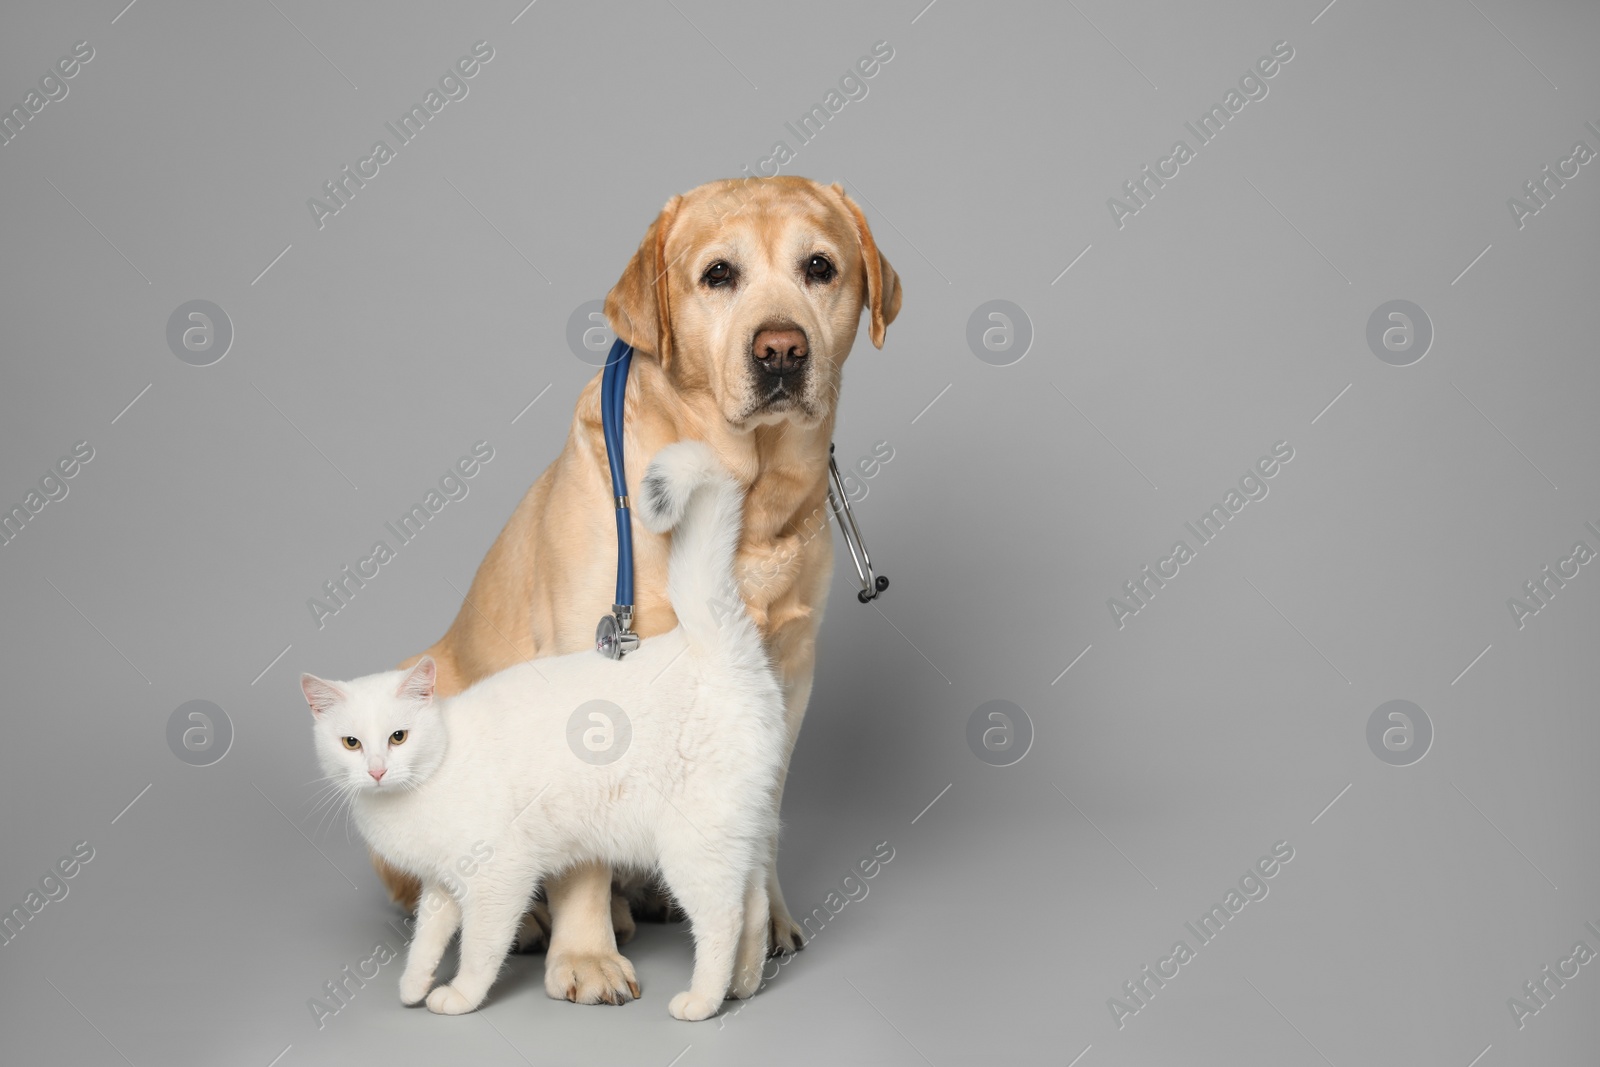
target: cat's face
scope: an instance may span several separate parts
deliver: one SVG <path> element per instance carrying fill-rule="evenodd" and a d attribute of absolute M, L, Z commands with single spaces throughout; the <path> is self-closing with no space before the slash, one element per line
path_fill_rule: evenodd
<path fill-rule="evenodd" d="M 348 682 L 330 682 L 308 674 L 301 676 L 302 690 L 315 718 L 315 744 L 324 773 L 349 792 L 379 795 L 417 787 L 430 777 L 443 760 L 446 736 L 434 699 L 436 672 L 434 661 L 426 657 L 413 668 L 370 675 Z"/>

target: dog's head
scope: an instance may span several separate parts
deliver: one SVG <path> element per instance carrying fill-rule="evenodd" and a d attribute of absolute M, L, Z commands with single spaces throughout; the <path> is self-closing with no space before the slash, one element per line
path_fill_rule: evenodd
<path fill-rule="evenodd" d="M 838 185 L 824 186 L 804 178 L 786 177 L 725 180 L 708 184 L 668 201 L 604 303 L 606 315 L 618 336 L 638 350 L 655 356 L 684 391 L 706 393 L 726 421 L 740 428 L 792 421 L 809 427 L 828 417 L 837 394 L 842 364 L 851 350 L 863 307 L 870 313 L 869 334 L 875 346 L 882 348 L 886 328 L 901 307 L 899 276 L 878 250 L 862 212 Z"/>

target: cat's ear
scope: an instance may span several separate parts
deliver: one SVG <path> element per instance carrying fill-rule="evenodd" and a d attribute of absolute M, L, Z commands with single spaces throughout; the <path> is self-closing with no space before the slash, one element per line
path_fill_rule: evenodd
<path fill-rule="evenodd" d="M 430 702 L 434 694 L 437 674 L 435 661 L 429 656 L 424 656 L 410 671 L 402 681 L 396 694 L 398 698 L 415 700 L 424 703 Z"/>
<path fill-rule="evenodd" d="M 319 717 L 340 702 L 346 699 L 346 694 L 334 684 L 310 674 L 301 674 L 301 685 L 305 698 L 314 715 Z"/>

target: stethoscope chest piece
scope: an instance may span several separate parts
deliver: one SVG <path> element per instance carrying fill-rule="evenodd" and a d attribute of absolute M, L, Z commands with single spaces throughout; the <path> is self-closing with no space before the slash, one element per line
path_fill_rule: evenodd
<path fill-rule="evenodd" d="M 638 647 L 640 640 L 639 635 L 631 631 L 632 611 L 621 605 L 613 605 L 613 613 L 602 617 L 597 627 L 595 641 L 596 650 L 608 659 L 618 660 Z"/>

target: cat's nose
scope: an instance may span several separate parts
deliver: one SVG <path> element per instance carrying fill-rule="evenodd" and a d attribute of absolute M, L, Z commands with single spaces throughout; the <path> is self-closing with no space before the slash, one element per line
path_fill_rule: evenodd
<path fill-rule="evenodd" d="M 377 769 L 369 769 L 369 773 L 375 782 L 380 782 L 380 783 L 386 772 L 386 768 L 381 768 Z"/>

